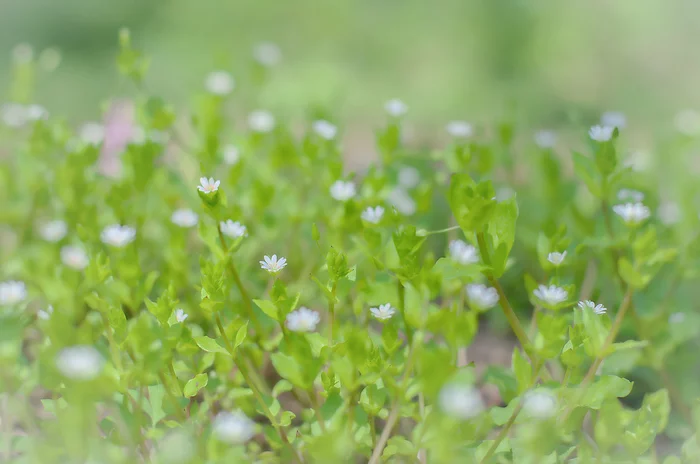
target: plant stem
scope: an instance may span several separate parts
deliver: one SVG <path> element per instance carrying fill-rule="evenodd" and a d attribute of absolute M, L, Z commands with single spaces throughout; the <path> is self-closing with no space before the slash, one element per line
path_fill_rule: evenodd
<path fill-rule="evenodd" d="M 398 289 L 398 308 L 404 322 L 405 330 L 408 343 L 409 346 L 412 346 L 413 342 L 413 332 L 407 320 L 405 310 L 405 288 L 402 282 L 399 280 L 397 281 Z"/>
<path fill-rule="evenodd" d="M 325 421 L 320 412 L 320 407 L 317 400 L 316 396 L 316 392 L 312 389 L 308 393 L 310 405 L 311 405 L 313 409 L 320 428 L 323 433 L 326 433 L 327 429 L 326 426 Z"/>
<path fill-rule="evenodd" d="M 177 399 L 173 395 L 167 387 L 166 379 L 162 372 L 159 372 L 158 375 L 159 379 L 163 385 L 166 392 L 166 395 L 173 405 L 177 414 L 178 418 L 184 421 L 186 418 L 184 413 L 179 404 Z"/>
<path fill-rule="evenodd" d="M 123 367 L 121 359 L 121 354 L 115 341 L 113 335 L 113 331 L 107 320 L 105 315 L 101 312 L 103 323 L 107 337 L 111 355 L 115 364 L 115 366 L 120 374 L 124 373 L 123 372 Z"/>
<path fill-rule="evenodd" d="M 336 298 L 337 282 L 333 281 L 331 292 L 332 297 L 329 301 L 329 315 L 330 319 L 329 330 L 330 328 L 329 335 L 329 345 L 333 346 L 334 335 L 335 317 L 335 302 Z"/>
<path fill-rule="evenodd" d="M 179 380 L 175 372 L 173 364 L 172 365 L 172 361 L 168 366 L 170 374 L 171 374 L 174 379 L 176 385 L 177 385 L 180 395 L 184 396 L 184 393 L 182 388 L 179 382 Z"/>

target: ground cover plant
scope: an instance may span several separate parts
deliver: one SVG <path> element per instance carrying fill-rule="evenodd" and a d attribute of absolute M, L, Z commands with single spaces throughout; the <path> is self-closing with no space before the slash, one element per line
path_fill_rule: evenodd
<path fill-rule="evenodd" d="M 359 172 L 345 170 L 340 125 L 334 121 L 332 108 L 310 109 L 302 132 L 263 109 L 250 109 L 241 121 L 235 95 L 245 91 L 225 69 L 208 74 L 188 109 L 176 111 L 144 83 L 149 63 L 122 30 L 117 68 L 134 91 L 137 124 L 127 125 L 117 116 L 76 128 L 32 102 L 27 88 L 37 67 L 29 52 L 15 59 L 14 101 L 2 107 L 0 324 L 1 448 L 4 462 L 29 463 L 370 462 L 473 463 L 692 463 L 700 461 L 697 344 L 700 321 L 694 300 L 698 258 L 698 190 L 687 165 L 678 173 L 665 160 L 628 152 L 624 115 L 609 112 L 591 126 L 571 125 L 572 141 L 559 141 L 555 132 L 521 127 L 509 118 L 482 125 L 450 121 L 443 145 L 425 148 L 406 143 L 407 104 L 397 99 L 385 103 L 386 123 L 375 131 L 378 159 Z M 510 366 L 492 365 L 478 369 L 470 355 L 478 332 L 500 329 L 517 340 Z M 700 124 L 695 112 L 680 113 L 675 133 L 658 134 L 658 152 L 690 162 Z M 250 65 L 253 77 L 263 83 L 279 52 L 270 44 Z M 497 391 L 497 401 L 486 400 L 486 388 Z"/>

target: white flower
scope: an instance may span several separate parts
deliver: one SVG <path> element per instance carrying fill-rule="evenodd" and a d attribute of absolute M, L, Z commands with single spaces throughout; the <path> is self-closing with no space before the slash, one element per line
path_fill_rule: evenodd
<path fill-rule="evenodd" d="M 183 323 L 188 317 L 188 315 L 183 309 L 179 308 L 174 311 L 174 312 L 176 320 L 178 323 Z"/>
<path fill-rule="evenodd" d="M 626 124 L 626 117 L 623 113 L 615 111 L 609 111 L 602 114 L 601 119 L 601 124 L 604 126 L 616 127 L 619 129 L 625 128 Z"/>
<path fill-rule="evenodd" d="M 623 201 L 630 200 L 636 202 L 640 202 L 644 200 L 644 193 L 635 190 L 629 189 L 620 189 L 617 194 L 617 199 Z"/>
<path fill-rule="evenodd" d="M 54 311 L 54 309 L 52 305 L 48 305 L 46 309 L 47 310 L 38 310 L 37 315 L 38 318 L 44 320 L 49 320 Z"/>
<path fill-rule="evenodd" d="M 527 416 L 539 420 L 543 420 L 551 418 L 556 413 L 557 407 L 557 401 L 555 396 L 549 390 L 541 389 L 528 391 L 523 398 L 523 410 Z"/>
<path fill-rule="evenodd" d="M 254 47 L 253 52 L 253 56 L 256 61 L 264 66 L 269 67 L 275 66 L 281 59 L 281 51 L 277 44 L 269 42 L 261 42 Z"/>
<path fill-rule="evenodd" d="M 239 222 L 228 219 L 228 220 L 220 222 L 220 229 L 223 234 L 229 237 L 234 239 L 248 235 L 246 227 Z"/>
<path fill-rule="evenodd" d="M 385 110 L 390 116 L 397 117 L 403 116 L 407 113 L 408 109 L 407 105 L 402 101 L 398 99 L 393 99 L 386 102 L 385 106 Z"/>
<path fill-rule="evenodd" d="M 673 120 L 677 131 L 687 136 L 697 136 L 700 132 L 700 113 L 694 110 L 689 109 L 678 112 Z"/>
<path fill-rule="evenodd" d="M 195 455 L 196 446 L 190 433 L 176 429 L 169 432 L 165 436 L 158 444 L 158 458 L 155 462 L 166 464 L 186 464 L 191 462 Z"/>
<path fill-rule="evenodd" d="M 533 291 L 534 296 L 545 303 L 551 305 L 555 305 L 565 301 L 567 299 L 568 295 L 567 291 L 562 288 L 555 285 L 546 286 L 544 285 L 539 285 L 538 288 Z"/>
<path fill-rule="evenodd" d="M 503 186 L 497 189 L 495 198 L 498 202 L 502 202 L 510 199 L 511 198 L 515 195 L 515 191 L 510 187 L 507 186 Z"/>
<path fill-rule="evenodd" d="M 649 208 L 640 202 L 635 203 L 627 203 L 613 206 L 613 211 L 623 219 L 627 223 L 633 225 L 638 224 L 650 217 L 651 213 Z"/>
<path fill-rule="evenodd" d="M 320 317 L 318 312 L 309 309 L 305 307 L 302 307 L 297 310 L 290 313 L 286 316 L 286 325 L 289 330 L 296 332 L 311 332 L 315 330 L 316 326 L 320 322 Z"/>
<path fill-rule="evenodd" d="M 362 213 L 361 216 L 362 219 L 370 223 L 377 224 L 380 222 L 384 214 L 385 209 L 381 206 L 377 206 L 373 208 L 371 207 L 366 208 Z"/>
<path fill-rule="evenodd" d="M 611 138 L 615 127 L 608 126 L 604 126 L 596 125 L 591 127 L 588 133 L 591 139 L 601 143 L 609 141 Z"/>
<path fill-rule="evenodd" d="M 356 194 L 356 188 L 354 183 L 350 181 L 346 181 L 338 180 L 333 183 L 330 188 L 330 194 L 335 200 L 344 202 L 349 200 L 353 198 Z"/>
<path fill-rule="evenodd" d="M 638 150 L 633 152 L 625 159 L 624 164 L 626 167 L 630 167 L 634 171 L 639 172 L 647 170 L 650 166 L 652 161 L 652 155 L 647 151 L 642 150 Z"/>
<path fill-rule="evenodd" d="M 449 135 L 456 138 L 470 138 L 473 134 L 473 126 L 469 123 L 465 121 L 451 121 L 447 124 L 446 129 Z"/>
<path fill-rule="evenodd" d="M 51 72 L 55 70 L 60 64 L 62 59 L 61 53 L 59 49 L 52 47 L 50 47 L 43 50 L 38 57 L 38 61 L 40 66 L 44 71 Z"/>
<path fill-rule="evenodd" d="M 226 164 L 232 166 L 238 163 L 240 159 L 240 152 L 237 146 L 231 145 L 224 146 L 222 151 L 223 153 L 223 159 Z"/>
<path fill-rule="evenodd" d="M 27 296 L 26 286 L 25 286 L 24 282 L 18 281 L 7 281 L 3 282 L 0 282 L 0 305 L 15 305 L 25 300 Z"/>
<path fill-rule="evenodd" d="M 173 212 L 171 216 L 171 222 L 176 225 L 183 228 L 190 228 L 196 226 L 198 223 L 198 215 L 190 209 L 184 208 L 182 209 L 178 209 Z"/>
<path fill-rule="evenodd" d="M 136 231 L 133 227 L 115 224 L 105 227 L 101 233 L 101 238 L 102 242 L 108 245 L 121 248 L 132 242 L 135 239 Z"/>
<path fill-rule="evenodd" d="M 26 116 L 28 120 L 33 121 L 44 120 L 48 119 L 49 115 L 48 110 L 42 106 L 37 104 L 32 104 L 26 107 Z"/>
<path fill-rule="evenodd" d="M 261 268 L 271 273 L 276 273 L 282 270 L 287 264 L 286 258 L 280 256 L 279 261 L 276 254 L 273 254 L 272 257 L 265 255 L 263 261 L 259 261 Z"/>
<path fill-rule="evenodd" d="M 449 250 L 451 258 L 461 264 L 466 265 L 475 263 L 479 261 L 479 254 L 475 247 L 461 240 L 454 240 L 449 243 Z"/>
<path fill-rule="evenodd" d="M 677 202 L 669 201 L 664 201 L 659 205 L 658 214 L 659 218 L 663 224 L 669 226 L 677 223 L 681 220 L 682 214 L 681 209 Z"/>
<path fill-rule="evenodd" d="M 420 182 L 420 175 L 419 171 L 415 167 L 409 166 L 404 166 L 399 169 L 398 174 L 398 182 L 400 186 L 409 189 L 416 187 Z"/>
<path fill-rule="evenodd" d="M 200 186 L 197 186 L 198 191 L 208 194 L 218 191 L 219 186 L 221 181 L 215 179 L 211 177 L 208 178 L 204 177 L 200 177 Z"/>
<path fill-rule="evenodd" d="M 213 433 L 220 441 L 232 444 L 242 444 L 250 440 L 255 434 L 255 423 L 250 419 L 241 411 L 234 411 L 233 413 L 225 412 L 220 412 L 216 417 L 213 424 Z"/>
<path fill-rule="evenodd" d="M 547 260 L 556 267 L 560 266 L 562 264 L 566 257 L 567 252 L 565 250 L 563 253 L 559 252 L 552 252 L 548 254 Z"/>
<path fill-rule="evenodd" d="M 679 324 L 685 321 L 685 313 L 681 312 L 677 312 L 672 314 L 669 316 L 668 322 L 672 324 Z"/>
<path fill-rule="evenodd" d="M 500 299 L 496 289 L 482 284 L 470 284 L 466 286 L 467 298 L 470 304 L 475 307 L 482 310 L 488 309 L 496 305 Z"/>
<path fill-rule="evenodd" d="M 555 132 L 550 130 L 541 130 L 535 133 L 534 138 L 535 143 L 541 148 L 545 149 L 552 148 L 556 145 L 557 140 L 557 136 Z"/>
<path fill-rule="evenodd" d="M 23 105 L 14 103 L 5 103 L 0 108 L 0 116 L 4 124 L 9 127 L 17 129 L 25 125 L 27 121 L 27 113 L 26 109 Z"/>
<path fill-rule="evenodd" d="M 408 216 L 415 214 L 417 206 L 415 201 L 405 189 L 397 187 L 391 191 L 388 197 L 388 201 L 395 207 L 397 211 L 403 215 Z"/>
<path fill-rule="evenodd" d="M 103 125 L 99 123 L 95 122 L 88 122 L 83 125 L 80 130 L 79 137 L 85 144 L 92 145 L 99 145 L 103 142 L 105 135 L 105 130 Z"/>
<path fill-rule="evenodd" d="M 371 312 L 373 316 L 379 320 L 387 320 L 391 318 L 395 313 L 395 311 L 389 303 L 383 304 L 378 307 L 374 307 L 370 308 L 370 312 Z"/>
<path fill-rule="evenodd" d="M 579 301 L 578 305 L 582 310 L 587 308 L 592 310 L 596 314 L 601 315 L 607 313 L 607 308 L 601 304 L 597 304 L 590 300 Z"/>
<path fill-rule="evenodd" d="M 85 381 L 91 380 L 97 377 L 103 369 L 104 363 L 104 359 L 100 353 L 92 346 L 86 345 L 77 345 L 62 349 L 58 354 L 56 358 L 56 366 L 63 375 L 71 379 Z"/>
<path fill-rule="evenodd" d="M 337 134 L 337 127 L 333 124 L 327 121 L 323 120 L 317 120 L 312 123 L 312 127 L 314 132 L 320 137 L 327 140 L 331 140 L 335 138 Z"/>
<path fill-rule="evenodd" d="M 440 391 L 439 396 L 439 404 L 444 413 L 461 420 L 467 420 L 476 417 L 484 411 L 485 407 L 482 397 L 478 390 L 469 385 L 462 385 L 455 383 L 445 385 Z"/>
<path fill-rule="evenodd" d="M 251 129 L 255 132 L 263 133 L 267 133 L 273 130 L 276 124 L 275 119 L 272 114 L 267 111 L 261 110 L 257 110 L 250 113 L 248 117 L 248 124 Z"/>
<path fill-rule="evenodd" d="M 34 58 L 34 49 L 30 44 L 26 43 L 18 43 L 12 50 L 12 58 L 15 63 L 26 63 L 31 62 Z"/>
<path fill-rule="evenodd" d="M 68 245 L 61 248 L 60 253 L 62 262 L 67 266 L 75 270 L 83 270 L 89 265 L 89 258 L 83 247 L 72 245 Z"/>
<path fill-rule="evenodd" d="M 205 80 L 205 87 L 208 92 L 218 96 L 225 96 L 231 93 L 235 86 L 235 82 L 231 74 L 225 71 L 219 71 L 215 71 L 208 74 Z"/>
<path fill-rule="evenodd" d="M 53 220 L 42 224 L 39 229 L 39 233 L 44 240 L 54 243 L 59 241 L 64 238 L 67 233 L 67 224 L 62 220 Z"/>

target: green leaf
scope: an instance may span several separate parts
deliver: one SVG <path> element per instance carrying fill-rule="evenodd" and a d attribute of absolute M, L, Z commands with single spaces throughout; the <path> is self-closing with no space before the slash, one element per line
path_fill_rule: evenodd
<path fill-rule="evenodd" d="M 272 301 L 266 300 L 253 299 L 253 302 L 267 315 L 273 319 L 279 322 L 279 316 L 277 308 Z"/>
<path fill-rule="evenodd" d="M 508 200 L 497 204 L 490 219 L 487 224 L 487 231 L 493 251 L 490 257 L 494 276 L 499 277 L 504 273 L 509 254 L 512 248 L 515 238 L 515 231 L 517 218 L 519 213 L 517 203 L 514 196 Z"/>
<path fill-rule="evenodd" d="M 238 348 L 245 340 L 247 336 L 248 326 L 248 322 L 246 321 L 239 329 L 237 332 L 235 339 L 234 345 L 234 349 Z"/>
<path fill-rule="evenodd" d="M 296 359 L 281 352 L 277 352 L 270 355 L 271 361 L 279 375 L 293 384 L 298 387 L 305 389 L 307 388 L 302 369 Z"/>
<path fill-rule="evenodd" d="M 477 185 L 474 181 L 468 174 L 454 174 L 452 177 L 448 194 L 448 199 L 452 212 L 456 219 L 460 227 L 466 235 L 476 232 L 481 232 L 490 219 L 497 204 L 495 198 L 495 192 L 490 182 L 483 182 Z"/>
<path fill-rule="evenodd" d="M 634 288 L 639 289 L 644 288 L 650 281 L 651 277 L 647 275 L 644 275 L 637 270 L 627 258 L 623 257 L 618 262 L 618 270 L 620 275 L 625 282 Z"/>
<path fill-rule="evenodd" d="M 600 186 L 600 182 L 596 180 L 596 169 L 592 160 L 584 155 L 573 151 L 574 170 L 576 174 L 585 184 L 591 193 L 596 197 L 600 198 L 602 195 L 602 191 Z"/>
<path fill-rule="evenodd" d="M 217 340 L 211 338 L 207 336 L 200 336 L 194 337 L 195 343 L 203 350 L 209 352 L 225 354 L 230 354 L 222 344 Z"/>
<path fill-rule="evenodd" d="M 291 391 L 293 388 L 293 386 L 288 380 L 282 379 L 277 382 L 277 383 L 273 388 L 272 392 L 272 396 L 276 398 L 281 394 L 281 393 Z"/>
<path fill-rule="evenodd" d="M 512 359 L 512 367 L 518 386 L 518 392 L 523 393 L 531 387 L 532 379 L 532 368 L 528 361 L 523 357 L 519 349 L 516 347 L 513 352 Z"/>
<path fill-rule="evenodd" d="M 198 392 L 208 384 L 208 376 L 205 372 L 197 375 L 193 378 L 188 381 L 185 386 L 183 390 L 185 397 L 190 398 L 197 395 Z"/>

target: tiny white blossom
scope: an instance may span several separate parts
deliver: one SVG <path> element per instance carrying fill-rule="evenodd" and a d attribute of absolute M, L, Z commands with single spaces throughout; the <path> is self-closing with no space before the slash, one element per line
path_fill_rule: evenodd
<path fill-rule="evenodd" d="M 588 308 L 592 310 L 596 314 L 601 315 L 607 313 L 607 309 L 604 305 L 600 304 L 596 304 L 596 303 L 590 300 L 585 300 L 578 303 L 579 308 L 584 309 Z"/>
<path fill-rule="evenodd" d="M 624 164 L 626 167 L 630 167 L 633 171 L 640 172 L 648 170 L 650 167 L 652 162 L 652 158 L 651 154 L 647 151 L 642 150 L 638 150 L 629 154 L 629 156 L 625 159 Z"/>
<path fill-rule="evenodd" d="M 563 253 L 559 252 L 552 252 L 548 254 L 547 260 L 552 264 L 557 267 L 561 265 L 565 259 L 566 257 L 567 252 L 565 250 Z"/>
<path fill-rule="evenodd" d="M 677 202 L 671 201 L 664 201 L 659 205 L 658 214 L 659 218 L 661 222 L 665 225 L 669 226 L 677 223 L 681 220 L 682 216 L 682 211 L 680 207 Z"/>
<path fill-rule="evenodd" d="M 267 133 L 273 130 L 276 124 L 274 116 L 270 112 L 262 110 L 257 110 L 250 113 L 248 117 L 248 124 L 252 131 L 262 133 Z"/>
<path fill-rule="evenodd" d="M 689 109 L 678 112 L 674 119 L 674 124 L 677 131 L 687 136 L 695 136 L 700 134 L 700 112 L 690 109 Z"/>
<path fill-rule="evenodd" d="M 400 186 L 404 188 L 409 189 L 416 187 L 420 182 L 420 175 L 419 171 L 415 167 L 409 166 L 404 166 L 399 169 L 398 175 L 398 182 Z"/>
<path fill-rule="evenodd" d="M 398 212 L 405 216 L 410 216 L 416 213 L 417 206 L 415 201 L 405 189 L 397 187 L 391 191 L 387 199 Z"/>
<path fill-rule="evenodd" d="M 278 259 L 276 254 L 273 254 L 272 257 L 265 255 L 263 261 L 259 261 L 261 268 L 271 273 L 276 273 L 282 270 L 287 264 L 286 258 L 282 257 Z"/>
<path fill-rule="evenodd" d="M 318 312 L 309 309 L 305 307 L 302 307 L 288 314 L 285 321 L 288 329 L 294 332 L 311 332 L 315 330 L 316 326 L 320 322 L 320 317 Z"/>
<path fill-rule="evenodd" d="M 56 366 L 63 375 L 74 380 L 87 381 L 96 378 L 100 373 L 104 366 L 104 359 L 100 353 L 92 346 L 86 345 L 77 345 L 62 349 L 58 354 L 56 358 Z"/>
<path fill-rule="evenodd" d="M 395 313 L 395 311 L 389 303 L 383 304 L 378 307 L 374 307 L 370 308 L 370 311 L 375 318 L 382 321 L 390 319 Z"/>
<path fill-rule="evenodd" d="M 451 258 L 461 264 L 466 265 L 475 263 L 479 261 L 479 255 L 477 249 L 473 246 L 461 240 L 454 240 L 449 243 L 449 250 Z"/>
<path fill-rule="evenodd" d="M 446 130 L 451 137 L 458 138 L 470 138 L 473 134 L 473 126 L 469 123 L 465 121 L 451 121 L 446 125 Z"/>
<path fill-rule="evenodd" d="M 640 202 L 644 200 L 644 193 L 635 190 L 629 189 L 623 189 L 618 190 L 617 197 L 618 200 L 625 201 L 629 200 L 635 202 Z"/>
<path fill-rule="evenodd" d="M 240 159 L 240 152 L 237 146 L 231 145 L 225 145 L 222 151 L 225 164 L 232 166 L 238 163 Z"/>
<path fill-rule="evenodd" d="M 156 462 L 167 464 L 186 464 L 192 462 L 196 451 L 196 445 L 193 440 L 191 435 L 183 430 L 176 429 L 169 432 L 165 436 L 158 444 L 158 458 Z M 211 378 L 211 374 L 208 376 Z"/>
<path fill-rule="evenodd" d="M 534 138 L 535 143 L 541 148 L 546 149 L 553 148 L 556 144 L 557 140 L 557 136 L 555 132 L 550 130 L 540 130 L 535 133 Z"/>
<path fill-rule="evenodd" d="M 235 238 L 243 237 L 247 235 L 247 231 L 246 226 L 237 221 L 233 221 L 229 218 L 228 220 L 220 222 L 220 229 L 223 234 L 231 238 L 237 239 Z"/>
<path fill-rule="evenodd" d="M 234 411 L 233 413 L 227 412 L 220 412 L 214 420 L 213 427 L 213 432 L 218 440 L 231 444 L 242 444 L 250 440 L 255 434 L 255 423 L 250 419 L 241 411 Z"/>
<path fill-rule="evenodd" d="M 82 247 L 74 245 L 68 245 L 61 248 L 60 253 L 62 262 L 67 266 L 75 270 L 83 270 L 89 265 L 89 257 Z"/>
<path fill-rule="evenodd" d="M 176 225 L 183 228 L 190 228 L 196 226 L 198 223 L 198 215 L 193 210 L 185 208 L 174 210 L 171 216 L 171 222 Z"/>
<path fill-rule="evenodd" d="M 549 390 L 539 389 L 527 392 L 524 397 L 523 410 L 527 416 L 539 420 L 545 420 L 553 417 L 557 409 L 557 401 L 556 396 L 552 394 Z"/>
<path fill-rule="evenodd" d="M 83 125 L 80 130 L 79 137 L 83 143 L 90 145 L 99 145 L 103 142 L 105 135 L 105 130 L 103 125 L 99 123 L 95 122 L 88 122 Z"/>
<path fill-rule="evenodd" d="M 37 104 L 32 104 L 26 107 L 26 115 L 28 120 L 33 121 L 44 120 L 48 119 L 49 115 L 48 110 L 42 106 Z"/>
<path fill-rule="evenodd" d="M 207 178 L 202 176 L 200 179 L 200 185 L 196 187 L 198 191 L 208 194 L 217 192 L 220 184 L 220 180 L 216 180 L 211 177 Z"/>
<path fill-rule="evenodd" d="M 623 219 L 625 223 L 635 225 L 640 223 L 650 217 L 651 213 L 648 207 L 641 203 L 637 202 L 638 203 L 631 203 L 621 204 L 613 206 L 613 211 Z"/>
<path fill-rule="evenodd" d="M 38 58 L 39 65 L 44 71 L 51 72 L 55 70 L 60 64 L 62 60 L 62 55 L 60 50 L 54 47 L 50 47 L 43 50 L 40 54 Z"/>
<path fill-rule="evenodd" d="M 38 310 L 37 313 L 37 317 L 40 319 L 45 320 L 49 320 L 54 311 L 54 309 L 52 305 L 48 305 L 46 309 L 44 310 Z"/>
<path fill-rule="evenodd" d="M 407 113 L 408 109 L 407 105 L 402 101 L 398 99 L 393 99 L 386 102 L 385 106 L 385 110 L 390 116 L 397 117 L 403 116 Z"/>
<path fill-rule="evenodd" d="M 482 284 L 470 284 L 466 286 L 467 298 L 470 304 L 475 307 L 482 310 L 488 309 L 496 305 L 500 299 L 496 289 Z"/>
<path fill-rule="evenodd" d="M 101 233 L 101 240 L 105 244 L 120 248 L 126 246 L 134 240 L 136 235 L 136 230 L 132 227 L 115 224 L 105 227 Z"/>
<path fill-rule="evenodd" d="M 14 103 L 7 103 L 0 106 L 0 116 L 4 124 L 9 127 L 16 129 L 25 125 L 28 117 L 26 109 L 23 105 Z"/>
<path fill-rule="evenodd" d="M 672 324 L 679 324 L 685 321 L 685 313 L 681 312 L 677 312 L 672 314 L 669 316 L 668 322 Z"/>
<path fill-rule="evenodd" d="M 26 43 L 18 43 L 12 50 L 12 58 L 15 63 L 22 64 L 30 62 L 34 59 L 34 48 L 30 44 Z"/>
<path fill-rule="evenodd" d="M 20 281 L 7 281 L 3 282 L 0 282 L 0 305 L 15 305 L 25 300 L 27 296 L 26 285 Z"/>
<path fill-rule="evenodd" d="M 261 42 L 254 47 L 253 52 L 253 56 L 256 61 L 264 66 L 269 67 L 274 66 L 280 62 L 282 54 L 280 49 L 277 44 L 269 42 Z"/>
<path fill-rule="evenodd" d="M 485 407 L 482 397 L 477 389 L 469 385 L 463 385 L 455 383 L 444 385 L 439 393 L 439 404 L 444 413 L 455 418 L 462 420 L 466 420 L 474 418 L 483 412 Z"/>
<path fill-rule="evenodd" d="M 361 218 L 369 223 L 378 224 L 381 220 L 384 214 L 385 209 L 381 206 L 377 206 L 375 207 L 369 207 L 364 210 L 361 215 Z"/>
<path fill-rule="evenodd" d="M 317 120 L 312 123 L 312 127 L 314 132 L 320 137 L 327 140 L 331 140 L 335 138 L 337 134 L 337 127 L 333 124 L 325 120 Z"/>
<path fill-rule="evenodd" d="M 225 96 L 231 93 L 235 85 L 235 81 L 229 72 L 218 70 L 220 71 L 214 71 L 208 74 L 205 80 L 205 87 L 208 92 L 218 96 Z"/>
<path fill-rule="evenodd" d="M 188 314 L 181 308 L 177 308 L 174 312 L 176 320 L 178 323 L 182 323 L 188 318 Z"/>
<path fill-rule="evenodd" d="M 601 119 L 601 124 L 604 126 L 617 127 L 618 129 L 622 129 L 626 127 L 626 117 L 623 113 L 615 111 L 609 111 L 602 114 Z"/>
<path fill-rule="evenodd" d="M 590 138 L 593 140 L 601 143 L 609 141 L 613 135 L 614 127 L 608 126 L 603 126 L 597 125 L 590 128 L 589 133 Z"/>
<path fill-rule="evenodd" d="M 356 194 L 356 188 L 354 182 L 348 181 L 338 180 L 333 183 L 330 188 L 330 194 L 335 200 L 344 202 L 349 200 L 353 198 Z"/>
<path fill-rule="evenodd" d="M 510 187 L 506 186 L 502 186 L 497 189 L 495 198 L 498 202 L 502 202 L 508 200 L 514 196 L 515 194 L 515 190 Z"/>
<path fill-rule="evenodd" d="M 565 301 L 567 299 L 568 295 L 567 291 L 562 288 L 555 285 L 546 286 L 544 285 L 539 285 L 538 288 L 533 291 L 534 296 L 540 300 L 550 305 L 555 305 Z"/>
<path fill-rule="evenodd" d="M 59 241 L 64 238 L 67 233 L 67 224 L 62 220 L 54 220 L 41 224 L 39 228 L 39 233 L 42 238 L 47 241 L 54 243 Z"/>

